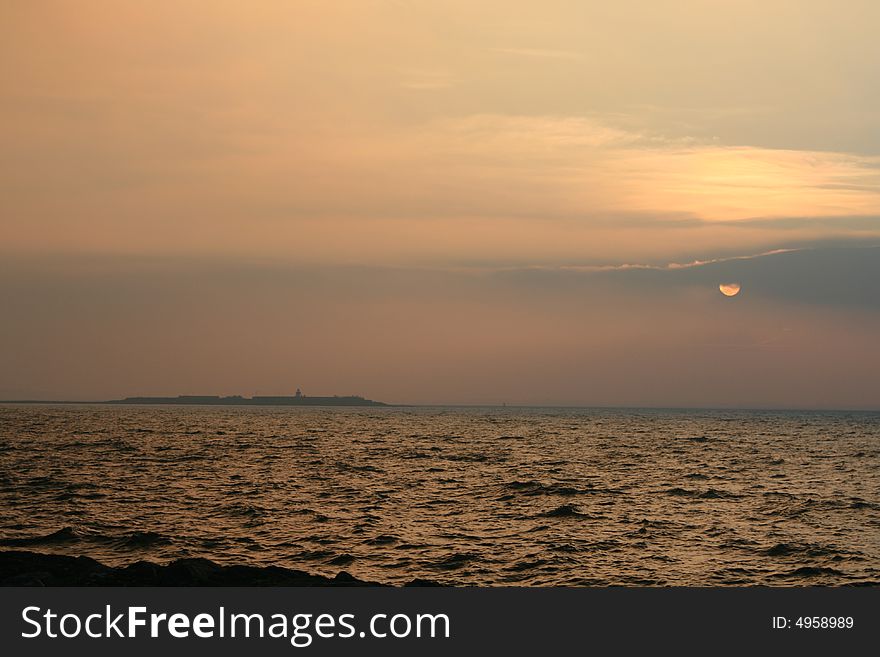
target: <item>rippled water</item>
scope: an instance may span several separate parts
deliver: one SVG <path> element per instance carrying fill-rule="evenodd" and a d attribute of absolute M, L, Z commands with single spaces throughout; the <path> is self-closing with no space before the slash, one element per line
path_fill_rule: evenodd
<path fill-rule="evenodd" d="M 518 585 L 787 585 L 880 582 L 880 414 L 563 409 L 132 407 L 0 405 L 0 547 L 90 556 L 116 566 L 145 558 L 161 562 L 182 556 L 204 556 L 221 563 L 278 564 L 331 575 L 343 569 L 365 579 L 399 584 L 417 577 L 453 584 Z"/>

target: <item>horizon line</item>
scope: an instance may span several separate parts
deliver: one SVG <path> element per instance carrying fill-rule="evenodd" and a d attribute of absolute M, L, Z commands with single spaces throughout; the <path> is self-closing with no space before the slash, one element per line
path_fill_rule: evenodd
<path fill-rule="evenodd" d="M 753 411 L 776 412 L 839 412 L 880 413 L 880 407 L 842 407 L 758 406 L 679 405 L 635 405 L 623 404 L 613 405 L 605 404 L 593 405 L 587 404 L 523 403 L 413 403 L 380 402 L 384 408 L 432 408 L 551 409 L 612 410 L 658 410 L 681 411 Z M 117 406 L 134 405 L 143 406 L 156 405 L 169 406 L 180 405 L 160 402 L 153 404 L 136 403 L 126 404 L 125 399 L 149 399 L 149 396 L 137 396 L 118 399 L 102 400 L 13 399 L 0 399 L 0 404 L 45 405 L 107 405 Z M 177 397 L 215 397 L 220 398 L 236 396 L 192 395 L 179 395 L 155 398 L 173 399 Z M 236 404 L 202 404 L 192 403 L 185 406 L 239 406 Z M 377 406 L 347 406 L 344 408 L 377 408 Z M 259 395 L 255 397 L 285 397 L 285 395 Z M 311 398 L 332 398 L 333 396 L 318 395 Z M 335 395 L 339 397 L 357 397 L 357 395 Z M 327 408 L 338 408 L 338 406 L 323 406 Z M 322 406 L 313 404 L 312 408 Z M 379 401 L 363 398 L 367 401 Z M 283 408 L 288 406 L 276 405 Z"/>

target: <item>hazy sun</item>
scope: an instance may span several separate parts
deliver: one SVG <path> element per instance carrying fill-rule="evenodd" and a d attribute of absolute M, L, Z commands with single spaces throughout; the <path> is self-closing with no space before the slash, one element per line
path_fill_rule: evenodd
<path fill-rule="evenodd" d="M 739 283 L 723 283 L 719 285 L 719 289 L 723 295 L 730 297 L 737 295 L 740 291 L 741 287 Z"/>

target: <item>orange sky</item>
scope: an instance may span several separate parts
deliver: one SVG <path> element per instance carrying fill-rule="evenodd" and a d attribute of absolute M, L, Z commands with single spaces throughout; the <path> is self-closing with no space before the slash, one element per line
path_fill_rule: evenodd
<path fill-rule="evenodd" d="M 880 5 L 866 0 L 726 3 L 692 0 L 669 3 L 550 0 L 525 7 L 503 2 L 343 1 L 339 2 L 85 2 L 6 2 L 0 9 L 0 253 L 5 262 L 4 298 L 19 310 L 2 333 L 0 396 L 202 392 L 219 379 L 224 392 L 305 387 L 387 396 L 400 401 L 529 401 L 577 403 L 722 403 L 869 403 L 878 385 L 868 376 L 834 400 L 822 401 L 821 380 L 877 355 L 865 331 L 876 322 L 874 301 L 834 311 L 788 298 L 740 303 L 743 323 L 756 331 L 785 307 L 806 332 L 787 354 L 774 390 L 762 390 L 746 371 L 711 384 L 647 385 L 645 375 L 670 353 L 695 367 L 706 361 L 696 345 L 717 343 L 727 324 L 695 315 L 704 301 L 668 289 L 658 307 L 657 292 L 627 278 L 624 304 L 606 280 L 584 274 L 596 303 L 584 313 L 568 288 L 533 291 L 529 277 L 506 279 L 499 297 L 492 297 L 497 272 L 572 270 L 619 265 L 652 265 L 758 254 L 773 250 L 880 244 L 880 88 L 878 84 Z M 292 305 L 279 316 L 260 304 L 250 320 L 306 329 L 310 343 L 338 354 L 333 368 L 277 338 L 261 351 L 231 354 L 221 345 L 246 343 L 267 329 L 241 319 L 252 300 L 241 290 L 221 313 L 222 285 L 198 287 L 213 299 L 210 329 L 181 299 L 145 294 L 143 313 L 162 315 L 171 342 L 144 338 L 128 302 L 105 306 L 102 276 L 117 277 L 132 289 L 164 289 L 171 270 L 184 278 L 242 269 L 275 272 L 292 286 L 313 285 L 321 295 L 286 289 Z M 111 358 L 84 377 L 87 362 L 71 352 L 48 359 L 47 351 L 108 343 L 107 335 L 150 345 L 150 356 L 122 358 L 124 374 L 111 373 Z M 347 295 L 354 282 L 319 283 L 333 271 L 370 271 L 392 291 L 380 300 Z M 826 344 L 849 344 L 815 365 L 816 391 L 803 390 L 803 357 Z M 76 298 L 104 318 L 84 325 L 77 309 L 52 293 L 52 281 L 78 286 Z M 595 351 L 599 369 L 616 375 L 601 382 L 565 370 L 572 352 L 587 364 Z M 417 281 L 427 272 L 446 281 L 415 293 L 390 282 L 386 272 Z M 657 317 L 657 336 L 635 336 L 625 328 Z M 357 323 L 385 348 L 372 349 L 354 335 Z M 563 295 L 565 303 L 542 315 L 545 295 Z M 530 383 L 498 392 L 517 372 Z M 415 351 L 395 356 L 393 345 L 408 345 Z M 216 344 L 194 336 L 215 331 Z M 874 284 L 855 278 L 848 287 Z"/>

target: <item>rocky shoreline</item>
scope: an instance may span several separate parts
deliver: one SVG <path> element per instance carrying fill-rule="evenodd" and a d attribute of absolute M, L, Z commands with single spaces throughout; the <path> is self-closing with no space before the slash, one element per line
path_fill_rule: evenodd
<path fill-rule="evenodd" d="M 0 586 L 229 586 L 327 586 L 331 587 L 386 586 L 379 583 L 360 580 L 342 570 L 334 578 L 276 566 L 221 565 L 204 558 L 188 558 L 175 560 L 165 566 L 147 561 L 139 561 L 123 567 L 111 567 L 85 556 L 71 556 L 22 551 L 1 551 L 0 556 Z M 414 580 L 405 586 L 431 586 L 437 583 L 424 580 Z"/>

